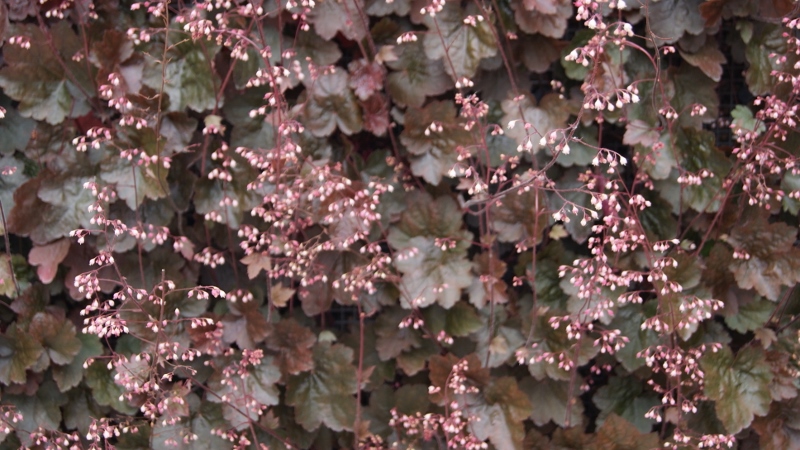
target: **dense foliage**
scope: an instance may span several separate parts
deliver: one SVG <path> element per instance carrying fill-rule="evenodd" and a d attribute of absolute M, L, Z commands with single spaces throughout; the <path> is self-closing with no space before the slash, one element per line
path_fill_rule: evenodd
<path fill-rule="evenodd" d="M 0 3 L 0 207 L 4 239 L 0 262 L 0 434 L 3 448 L 42 448 L 501 449 L 800 448 L 798 360 L 800 156 L 796 119 L 800 64 L 796 3 L 786 0 L 430 0 L 206 0 L 202 1 L 14 0 Z"/>

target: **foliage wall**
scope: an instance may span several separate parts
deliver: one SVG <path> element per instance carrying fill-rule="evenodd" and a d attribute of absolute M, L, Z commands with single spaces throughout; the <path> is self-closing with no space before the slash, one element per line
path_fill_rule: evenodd
<path fill-rule="evenodd" d="M 800 448 L 798 361 L 800 168 L 797 126 L 798 62 L 796 3 L 786 0 L 287 0 L 128 1 L 124 0 L 11 0 L 0 4 L 0 198 L 4 239 L 0 262 L 0 434 L 3 448 L 517 449 Z"/>

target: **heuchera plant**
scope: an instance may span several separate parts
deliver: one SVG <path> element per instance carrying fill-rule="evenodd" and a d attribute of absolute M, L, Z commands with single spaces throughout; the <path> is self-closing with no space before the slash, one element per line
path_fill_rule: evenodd
<path fill-rule="evenodd" d="M 800 139 L 796 120 L 800 90 L 800 20 L 795 2 L 780 0 L 291 0 L 274 2 L 258 0 L 15 0 L 0 3 L 0 232 L 0 447 L 100 449 L 513 449 L 799 448 L 800 249 L 796 243 L 800 203 Z"/>

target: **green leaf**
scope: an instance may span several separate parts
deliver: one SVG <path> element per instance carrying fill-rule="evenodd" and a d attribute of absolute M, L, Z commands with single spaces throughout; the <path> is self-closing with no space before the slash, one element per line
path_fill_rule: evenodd
<path fill-rule="evenodd" d="M 82 385 L 75 389 L 71 389 L 65 393 L 68 399 L 68 403 L 62 407 L 63 421 L 66 428 L 71 430 L 75 429 L 80 433 L 86 435 L 95 417 L 101 417 L 108 413 L 108 409 L 99 405 L 92 400 L 91 391 L 86 387 Z"/>
<path fill-rule="evenodd" d="M 640 94 L 640 101 L 637 103 L 631 103 L 625 106 L 629 122 L 636 120 L 641 122 L 643 126 L 658 127 L 662 120 L 657 108 L 652 107 L 653 103 L 663 102 L 667 98 L 674 94 L 674 86 L 669 83 L 658 83 L 656 89 L 656 82 L 644 80 L 637 84 Z M 629 57 L 628 63 L 632 65 L 635 63 L 644 64 L 636 53 L 633 57 Z M 654 77 L 652 71 L 646 70 L 642 74 L 645 78 Z M 577 66 L 583 68 L 582 64 Z M 572 62 L 568 64 L 576 64 Z"/>
<path fill-rule="evenodd" d="M 502 109 L 504 113 L 501 123 L 507 127 L 513 122 L 513 127 L 506 130 L 506 135 L 516 140 L 519 145 L 518 149 L 528 148 L 534 154 L 544 147 L 540 145 L 541 138 L 548 135 L 553 131 L 564 127 L 569 116 L 565 106 L 565 102 L 556 95 L 551 93 L 544 96 L 538 104 L 533 96 L 526 96 L 520 100 L 509 99 L 502 102 Z"/>
<path fill-rule="evenodd" d="M 197 440 L 193 443 L 192 450 L 211 450 L 219 448 L 224 445 L 221 438 L 214 431 L 220 429 L 222 422 L 222 415 L 218 406 L 207 402 L 203 402 L 198 409 L 198 411 L 191 416 L 191 428 L 194 434 L 197 435 Z"/>
<path fill-rule="evenodd" d="M 798 229 L 783 222 L 769 223 L 764 215 L 756 213 L 751 215 L 747 220 L 738 223 L 731 232 L 728 241 L 736 250 L 746 253 L 750 257 L 745 259 L 735 259 L 730 263 L 730 268 L 734 275 L 737 283 L 742 289 L 754 289 L 761 295 L 776 302 L 780 296 L 781 286 L 791 286 L 800 281 L 800 249 L 794 247 Z"/>
<path fill-rule="evenodd" d="M 642 382 L 632 376 L 615 376 L 610 378 L 608 384 L 599 388 L 592 400 L 601 411 L 597 423 L 602 424 L 607 420 L 613 417 L 620 417 L 627 421 L 641 433 L 649 432 L 654 424 L 653 420 L 645 418 L 645 414 L 653 407 L 661 404 L 659 397 L 653 393 L 644 390 Z"/>
<path fill-rule="evenodd" d="M 104 362 L 94 361 L 87 369 L 85 373 L 85 383 L 91 388 L 94 399 L 99 405 L 110 406 L 120 413 L 127 414 L 134 414 L 137 410 L 137 408 L 130 406 L 127 401 L 123 398 L 124 389 L 115 383 L 111 371 L 107 369 Z"/>
<path fill-rule="evenodd" d="M 284 37 L 284 42 L 290 41 L 295 45 L 291 48 L 295 53 L 294 60 L 303 61 L 310 60 L 318 68 L 335 64 L 342 57 L 342 53 L 337 43 L 324 40 L 318 34 L 309 32 L 302 32 L 288 38 Z M 310 75 L 309 64 L 301 63 L 301 67 L 303 76 L 301 80 L 297 80 L 298 75 L 290 74 L 291 86 L 295 86 L 300 81 L 308 88 L 318 80 Z"/>
<path fill-rule="evenodd" d="M 263 97 L 265 90 L 257 89 L 247 90 L 248 95 L 236 96 L 227 100 L 224 108 L 225 118 L 233 124 L 231 135 L 230 148 L 236 148 L 243 147 L 255 150 L 259 149 L 268 150 L 273 148 L 276 144 L 275 140 L 274 129 L 270 121 L 260 116 L 250 117 L 250 112 L 263 105 Z"/>
<path fill-rule="evenodd" d="M 751 92 L 755 95 L 765 95 L 773 90 L 777 80 L 772 75 L 773 70 L 782 70 L 783 66 L 770 56 L 774 54 L 781 55 L 786 55 L 786 39 L 782 36 L 785 28 L 776 24 L 769 24 L 758 21 L 754 23 L 752 38 L 746 44 L 745 53 L 749 66 L 745 74 L 745 80 Z"/>
<path fill-rule="evenodd" d="M 631 304 L 620 307 L 609 325 L 609 329 L 616 329 L 621 331 L 621 335 L 629 339 L 626 345 L 614 353 L 615 358 L 619 361 L 625 369 L 632 372 L 645 364 L 644 358 L 637 357 L 638 353 L 659 342 L 659 334 L 649 328 L 642 331 L 641 325 L 648 318 L 644 311 L 648 306 L 644 306 L 635 304 Z"/>
<path fill-rule="evenodd" d="M 564 176 L 555 183 L 556 190 L 548 192 L 548 204 L 551 211 L 562 210 L 570 220 L 562 225 L 572 239 L 579 244 L 584 244 L 591 234 L 594 223 L 590 213 L 584 215 L 584 211 L 591 211 L 595 209 L 591 202 L 591 197 L 586 191 L 584 183 L 578 181 L 580 172 L 579 167 L 572 167 L 565 172 Z M 545 218 L 550 224 L 550 218 L 548 214 L 542 214 L 537 221 L 541 223 Z M 577 205 L 584 208 L 575 214 L 572 213 L 572 205 Z M 576 147 L 582 145 L 575 142 Z M 542 210 L 540 214 L 546 212 Z"/>
<path fill-rule="evenodd" d="M 579 29 L 569 42 L 561 51 L 560 64 L 564 68 L 565 74 L 570 80 L 583 81 L 589 72 L 590 68 L 574 61 L 568 61 L 565 59 L 573 50 L 586 45 L 589 41 L 595 35 L 593 31 L 589 29 Z M 635 117 L 631 115 L 631 120 Z M 642 92 L 648 92 L 646 89 Z"/>
<path fill-rule="evenodd" d="M 103 354 L 103 348 L 96 336 L 81 333 L 76 336 L 81 342 L 80 350 L 68 365 L 56 366 L 52 367 L 54 380 L 58 386 L 61 392 L 65 392 L 78 385 L 84 376 L 84 363 L 89 359 Z"/>
<path fill-rule="evenodd" d="M 386 89 L 396 103 L 417 108 L 421 108 L 427 97 L 439 95 L 447 91 L 454 84 L 445 72 L 443 61 L 438 59 L 420 58 L 420 53 L 424 51 L 421 42 L 406 43 L 397 47 L 393 50 L 398 59 L 394 61 L 387 61 L 386 66 L 393 70 L 386 77 Z M 376 0 L 375 3 L 386 4 L 385 0 Z M 399 3 L 403 0 L 396 0 L 392 4 Z"/>
<path fill-rule="evenodd" d="M 684 291 L 697 287 L 700 283 L 702 279 L 702 272 L 705 267 L 701 259 L 680 250 L 669 252 L 667 256 L 673 259 L 677 266 L 671 265 L 664 268 L 664 274 L 669 281 L 675 282 L 681 285 Z"/>
<path fill-rule="evenodd" d="M 7 219 L 9 218 L 9 213 L 13 210 L 15 203 L 14 197 L 15 191 L 29 179 L 25 172 L 25 162 L 10 155 L 0 157 L 0 172 L 9 167 L 15 168 L 15 173 L 8 175 L 0 175 L 0 203 L 2 203 L 3 209 Z M 0 220 L 0 235 L 5 234 L 5 224 Z M 2 126 L 4 120 L 0 120 L 0 136 L 3 133 Z M 0 287 L 0 296 L 2 292 L 4 288 Z M 2 149 L 0 149 L 0 156 L 2 153 Z M 7 278 L 3 277 L 1 279 L 5 280 Z"/>
<path fill-rule="evenodd" d="M 253 44 L 246 47 L 246 60 L 239 59 L 233 68 L 232 78 L 237 89 L 243 90 L 254 85 L 250 81 L 255 78 L 258 70 L 267 70 L 267 64 L 280 64 L 281 58 L 281 33 L 276 19 L 264 18 L 257 29 L 253 29 L 248 37 Z M 240 100 L 258 102 L 259 106 L 264 104 L 262 95 L 245 96 L 235 96 L 229 100 Z M 262 57 L 258 49 L 270 48 L 268 58 Z M 305 35 L 314 33 L 301 33 Z M 295 84 L 299 81 L 294 79 Z M 259 80 L 260 84 L 264 80 Z"/>
<path fill-rule="evenodd" d="M 571 425 L 580 425 L 582 421 L 582 416 L 584 409 L 583 404 L 577 396 L 578 392 L 573 392 L 571 397 L 569 390 L 570 383 L 566 381 L 558 381 L 547 378 L 538 381 L 531 378 L 525 378 L 520 385 L 521 390 L 527 394 L 532 406 L 530 416 L 536 426 L 545 426 L 551 421 L 561 427 L 566 427 L 568 422 Z M 567 417 L 568 402 L 573 402 L 569 416 Z"/>
<path fill-rule="evenodd" d="M 497 449 L 522 449 L 522 442 L 525 436 L 525 429 L 523 421 L 529 416 L 532 406 L 527 396 L 519 389 L 515 377 L 495 377 L 490 384 L 483 389 L 481 402 L 468 406 L 467 410 L 481 420 L 471 422 L 469 427 L 477 438 L 483 440 L 488 439 Z"/>
<path fill-rule="evenodd" d="M 704 169 L 714 175 L 702 179 L 702 185 L 681 186 L 677 181 L 678 175 L 678 170 L 672 170 L 668 179 L 664 180 L 656 180 L 655 185 L 660 192 L 661 196 L 673 206 L 673 212 L 677 213 L 682 203 L 684 208 L 689 207 L 699 212 L 715 212 L 720 208 L 724 192 L 722 184 L 731 169 L 732 165 L 723 152 L 716 147 L 714 134 L 709 131 L 699 131 L 686 128 L 676 135 L 675 147 L 680 149 L 682 158 L 679 163 L 687 172 L 697 175 Z"/>
<path fill-rule="evenodd" d="M 800 191 L 800 174 L 792 174 L 792 171 L 785 171 L 780 187 L 787 194 L 797 191 Z M 793 215 L 798 215 L 800 212 L 800 201 L 788 195 L 785 195 L 782 200 L 783 210 L 789 212 Z"/>
<path fill-rule="evenodd" d="M 687 188 L 689 200 L 695 210 L 701 211 L 699 206 L 704 199 L 717 196 L 722 189 L 722 182 L 730 171 L 732 165 L 728 158 L 716 145 L 716 139 L 713 132 L 707 131 L 700 131 L 689 129 L 684 129 L 684 134 L 679 136 L 677 144 L 683 155 L 682 164 L 683 168 L 693 173 L 697 173 L 704 169 L 714 174 L 713 178 L 703 180 L 703 187 L 691 186 Z M 708 193 L 701 194 L 701 190 Z M 716 198 L 715 204 L 720 201 Z M 714 210 L 719 209 L 715 206 Z"/>
<path fill-rule="evenodd" d="M 414 415 L 418 413 L 425 414 L 431 405 L 428 396 L 427 385 L 413 383 L 415 384 L 405 384 L 394 390 L 390 386 L 383 384 L 370 393 L 369 405 L 364 411 L 364 419 L 369 422 L 371 432 L 385 436 L 389 436 L 394 429 L 389 424 L 392 418 L 391 411 L 395 407 L 398 414 Z"/>
<path fill-rule="evenodd" d="M 43 312 L 39 312 L 33 316 L 28 328 L 28 331 L 31 335 L 42 343 L 45 349 L 45 353 L 54 364 L 59 365 L 65 365 L 71 363 L 75 356 L 80 351 L 82 343 L 76 336 L 76 332 L 74 324 L 63 317 L 59 318 L 49 313 Z"/>
<path fill-rule="evenodd" d="M 491 368 L 499 367 L 514 356 L 517 349 L 524 345 L 525 338 L 517 326 L 510 324 L 506 325 L 506 315 L 504 311 L 496 314 L 493 328 L 489 319 L 490 311 L 484 308 L 481 312 L 483 316 L 483 327 L 471 336 L 472 340 L 477 343 L 476 353 L 480 361 L 488 367 Z"/>
<path fill-rule="evenodd" d="M 554 329 L 548 320 L 555 315 L 561 315 L 556 311 L 548 311 L 544 308 L 540 308 L 533 324 L 532 341 L 536 346 L 529 360 L 528 371 L 539 381 L 546 377 L 556 380 L 569 380 L 571 376 L 570 371 L 560 367 L 556 356 L 551 363 L 546 359 L 538 360 L 533 356 L 548 352 L 555 354 L 564 354 L 570 358 L 575 365 L 579 367 L 587 363 L 599 353 L 599 348 L 592 344 L 592 340 L 583 335 L 580 342 L 576 342 L 569 339 L 564 326 Z M 529 331 L 523 329 L 523 335 Z"/>
<path fill-rule="evenodd" d="M 279 404 L 279 389 L 274 385 L 282 378 L 279 368 L 275 365 L 272 357 L 263 357 L 258 365 L 247 367 L 247 372 L 236 377 L 227 377 L 223 376 L 219 379 L 213 379 L 208 383 L 213 394 L 206 396 L 208 400 L 215 403 L 222 403 L 223 415 L 232 428 L 239 430 L 247 428 L 250 424 L 259 420 L 263 407 Z"/>
<path fill-rule="evenodd" d="M 117 450 L 142 450 L 152 448 L 152 428 L 149 423 L 144 423 L 137 427 L 137 433 L 122 433 L 120 437 L 117 439 L 116 446 Z"/>
<path fill-rule="evenodd" d="M 658 132 L 657 128 L 640 119 L 635 119 L 628 122 L 625 127 L 626 131 L 623 137 L 623 143 L 627 145 L 633 145 L 640 144 L 646 148 L 653 146 L 659 139 L 662 135 Z"/>
<path fill-rule="evenodd" d="M 150 448 L 161 450 L 212 450 L 226 447 L 227 442 L 212 432 L 218 429 L 223 429 L 227 427 L 222 414 L 222 406 L 214 403 L 206 402 L 201 402 L 199 406 L 191 408 L 194 412 L 189 417 L 171 425 L 161 420 L 157 420 L 151 436 Z M 192 394 L 188 400 L 190 404 L 198 402 L 197 398 Z"/>
<path fill-rule="evenodd" d="M 470 15 L 479 15 L 480 11 L 475 5 L 470 3 L 464 9 L 459 2 L 446 2 L 442 11 L 436 13 L 435 20 L 429 15 L 425 15 L 423 21 L 430 31 L 424 38 L 423 44 L 427 57 L 434 60 L 443 59 L 445 70 L 455 81 L 463 77 L 472 78 L 475 74 L 482 59 L 492 57 L 497 54 L 497 45 L 491 28 L 492 18 L 486 17 L 474 26 L 464 23 L 464 19 Z"/>
<path fill-rule="evenodd" d="M 333 65 L 341 58 L 342 54 L 337 44 L 323 39 L 316 32 L 301 32 L 289 36 L 281 34 L 278 19 L 266 18 L 261 20 L 260 25 L 252 30 L 249 37 L 255 45 L 247 45 L 247 61 L 238 60 L 234 67 L 233 78 L 237 89 L 244 89 L 250 86 L 262 86 L 266 84 L 265 77 L 255 78 L 258 70 L 262 69 L 266 73 L 270 72 L 263 56 L 257 50 L 269 47 L 271 51 L 268 60 L 271 66 L 282 65 L 288 66 L 291 61 L 300 61 L 298 74 L 293 69 L 287 77 L 283 77 L 277 84 L 282 89 L 295 87 L 302 82 L 306 86 L 310 86 L 316 81 L 311 75 L 307 61 L 317 68 Z M 245 96 L 247 101 L 259 102 L 259 106 L 264 104 L 263 95 Z M 282 55 L 293 52 L 291 59 L 284 60 Z M 258 79 L 258 83 L 248 83 L 252 80 Z M 237 95 L 234 99 L 241 98 Z M 260 89 L 254 89 L 257 93 Z"/>
<path fill-rule="evenodd" d="M 92 179 L 88 177 L 71 177 L 65 174 L 58 174 L 45 170 L 19 187 L 14 193 L 15 206 L 8 216 L 8 230 L 15 234 L 29 237 L 35 244 L 44 244 L 68 236 L 73 229 L 92 226 L 90 222 L 93 214 L 87 209 L 95 200 L 90 191 L 84 189 L 82 185 Z"/>
<path fill-rule="evenodd" d="M 754 23 L 750 21 L 742 20 L 737 20 L 735 26 L 736 30 L 739 31 L 740 36 L 745 44 L 748 44 L 751 40 L 753 35 L 754 29 Z"/>
<path fill-rule="evenodd" d="M 677 230 L 677 219 L 672 215 L 669 203 L 661 197 L 653 194 L 648 195 L 644 194 L 645 198 L 651 202 L 651 207 L 647 208 L 639 214 L 639 219 L 644 229 L 647 236 L 651 241 L 666 240 L 672 239 L 676 236 Z"/>
<path fill-rule="evenodd" d="M 659 447 L 659 439 L 656 433 L 652 433 L 642 432 L 636 429 L 633 424 L 614 414 L 611 414 L 597 431 L 593 447 L 599 450 L 651 450 Z"/>
<path fill-rule="evenodd" d="M 0 93 L 0 107 L 5 109 L 5 117 L 0 120 L 0 135 L 5 136 L 0 142 L 0 156 L 12 156 L 15 150 L 24 151 L 29 141 L 36 124 L 35 121 L 21 115 L 13 105 L 11 99 Z M 10 207 L 4 201 L 3 204 L 6 211 L 10 211 Z M 9 165 L 7 162 L 0 162 L 0 168 Z M 7 184 L 9 176 L 3 176 L 2 178 Z M 3 196 L 11 196 L 13 189 Z M 18 170 L 18 176 L 24 175 Z"/>
<path fill-rule="evenodd" d="M 670 80 L 674 89 L 674 94 L 670 100 L 672 107 L 680 114 L 677 123 L 681 127 L 701 129 L 703 124 L 716 120 L 719 114 L 719 99 L 716 89 L 717 84 L 700 70 L 689 65 L 683 65 L 678 69 L 673 69 L 668 72 Z M 691 115 L 692 107 L 695 103 L 704 106 L 707 110 L 702 114 Z M 684 149 L 680 144 L 679 148 Z"/>
<path fill-rule="evenodd" d="M 213 60 L 221 47 L 208 42 L 195 42 L 191 40 L 184 40 L 171 46 L 167 55 L 168 59 L 164 76 L 162 76 L 162 62 L 152 57 L 146 59 L 142 82 L 159 93 L 163 90 L 169 97 L 168 111 L 182 111 L 187 107 L 198 112 L 212 109 L 223 104 L 223 98 L 216 99 L 216 88 L 221 82 L 213 66 Z M 177 34 L 173 31 L 171 37 Z"/>
<path fill-rule="evenodd" d="M 755 118 L 750 108 L 744 105 L 736 105 L 731 112 L 731 116 L 733 119 L 731 126 L 734 133 L 736 133 L 741 130 L 742 133 L 751 133 L 754 137 L 759 135 L 766 130 L 765 124 L 760 120 Z"/>
<path fill-rule="evenodd" d="M 395 259 L 395 266 L 403 275 L 400 287 L 402 294 L 400 298 L 402 306 L 409 309 L 413 304 L 421 308 L 437 302 L 446 309 L 451 308 L 460 297 L 461 290 L 470 286 L 472 282 L 472 265 L 466 257 L 466 252 L 472 239 L 471 233 L 461 229 L 463 225 L 462 214 L 456 202 L 450 196 L 443 196 L 433 199 L 428 193 L 420 193 L 410 202 L 407 210 L 403 213 L 400 223 L 391 228 L 387 239 L 390 245 L 401 252 L 402 256 Z M 439 242 L 439 238 L 445 239 L 445 244 Z"/>
<path fill-rule="evenodd" d="M 442 250 L 440 246 L 436 245 L 434 238 L 420 236 L 411 238 L 408 242 L 409 246 L 404 249 L 404 256 L 395 260 L 395 266 L 399 272 L 403 274 L 400 286 L 401 294 L 401 305 L 405 308 L 422 308 L 437 302 L 446 309 L 453 307 L 460 297 L 462 290 L 470 286 L 472 282 L 471 270 L 472 266 L 465 256 L 469 247 L 469 232 L 465 231 L 461 240 L 451 249 Z"/>
<path fill-rule="evenodd" d="M 144 166 L 120 157 L 107 150 L 108 152 L 100 166 L 100 180 L 115 186 L 115 190 L 119 198 L 125 201 L 130 210 L 135 210 L 147 199 L 157 199 L 167 197 L 167 177 L 170 169 L 163 167 L 161 162 Z M 159 148 L 163 147 L 163 143 L 156 135 L 155 130 L 148 128 L 140 130 L 125 130 L 124 136 L 119 137 L 131 148 L 135 148 L 149 156 L 167 156 L 159 152 Z"/>
<path fill-rule="evenodd" d="M 190 392 L 190 387 L 188 383 L 176 383 L 163 393 L 163 400 L 159 404 L 158 413 L 161 415 L 155 420 L 153 432 L 151 436 L 152 441 L 151 445 L 155 448 L 163 448 L 169 445 L 176 446 L 186 437 L 187 442 L 192 436 L 187 435 L 182 423 L 189 414 L 191 409 L 196 409 L 199 399 L 196 394 Z M 183 431 L 184 436 L 180 436 Z"/>
<path fill-rule="evenodd" d="M 58 431 L 62 420 L 60 407 L 66 404 L 69 399 L 59 391 L 54 382 L 47 380 L 40 385 L 33 395 L 4 395 L 3 403 L 14 405 L 23 418 L 20 422 L 14 425 L 17 431 L 17 436 L 24 445 L 29 446 L 33 444 L 31 432 L 40 428 L 50 431 Z"/>
<path fill-rule="evenodd" d="M 769 388 L 773 375 L 762 351 L 754 346 L 749 346 L 742 349 L 734 356 L 729 347 L 726 346 L 716 352 L 706 352 L 700 360 L 701 367 L 705 374 L 704 394 L 716 402 L 716 412 L 729 434 L 735 434 L 750 425 L 755 416 L 763 416 L 767 414 L 772 400 Z"/>
<path fill-rule="evenodd" d="M 705 30 L 705 21 L 700 12 L 699 6 L 705 0 L 662 0 L 647 6 L 646 10 L 648 26 L 650 27 L 653 39 L 660 45 L 677 42 L 686 32 L 695 35 L 701 35 Z"/>
<path fill-rule="evenodd" d="M 458 147 L 464 147 L 470 144 L 470 134 L 464 130 L 463 121 L 459 118 L 454 103 L 449 101 L 433 101 L 421 109 L 411 107 L 407 109 L 404 118 L 404 128 L 400 136 L 400 141 L 411 155 L 411 168 L 414 175 L 421 176 L 430 184 L 437 185 L 441 182 L 443 176 L 452 170 L 458 161 Z M 441 127 L 441 131 L 431 128 L 434 123 Z"/>
<path fill-rule="evenodd" d="M 559 269 L 561 265 L 567 264 L 569 260 L 569 256 L 567 256 L 561 243 L 554 240 L 549 243 L 545 248 L 536 253 L 536 270 L 532 280 L 528 283 L 532 289 L 536 289 L 537 299 L 537 304 L 548 308 L 565 311 L 568 298 L 565 292 L 561 289 L 560 284 Z M 532 271 L 532 266 L 531 262 L 527 262 L 525 271 Z M 519 275 L 526 272 L 520 271 Z"/>
<path fill-rule="evenodd" d="M 248 183 L 256 177 L 251 166 L 240 163 L 227 169 L 231 174 L 233 181 L 224 183 L 219 180 L 210 180 L 206 177 L 199 178 L 195 187 L 194 205 L 198 213 L 205 215 L 212 213 L 219 214 L 217 221 L 224 224 L 233 229 L 237 229 L 244 216 L 244 212 L 249 210 L 262 203 L 264 191 L 263 189 L 248 189 Z M 238 206 L 225 204 L 225 198 L 234 200 L 238 202 Z"/>
<path fill-rule="evenodd" d="M 410 350 L 399 355 L 396 359 L 396 366 L 408 376 L 414 376 L 425 368 L 428 362 L 431 357 L 440 353 L 441 349 L 432 339 L 424 339 L 419 347 Z"/>
<path fill-rule="evenodd" d="M 12 323 L 6 330 L 5 334 L 0 336 L 0 382 L 7 385 L 14 383 L 19 383 L 21 384 L 26 382 L 26 370 L 36 363 L 44 349 L 37 339 L 18 328 L 16 323 Z M 0 258 L 0 263 L 3 263 L 2 258 Z"/>
<path fill-rule="evenodd" d="M 678 163 L 676 159 L 677 153 L 672 140 L 673 137 L 671 133 L 666 133 L 659 135 L 655 131 L 656 140 L 648 144 L 635 145 L 635 152 L 640 162 L 641 168 L 645 170 L 650 177 L 655 180 L 663 180 L 669 178 L 672 170 L 677 167 Z M 638 139 L 645 139 L 649 142 L 650 138 L 641 137 Z"/>
<path fill-rule="evenodd" d="M 563 167 L 586 166 L 590 165 L 592 161 L 598 154 L 597 148 L 599 143 L 596 138 L 598 131 L 597 127 L 593 126 L 589 127 L 579 127 L 574 135 L 580 136 L 580 140 L 574 140 L 570 142 L 570 149 L 569 153 L 559 152 L 556 162 Z M 564 176 L 560 182 L 567 181 Z"/>
<path fill-rule="evenodd" d="M 736 314 L 725 317 L 725 322 L 730 328 L 739 332 L 744 333 L 762 328 L 767 322 L 776 308 L 775 303 L 763 298 L 758 297 L 747 303 L 738 305 L 738 310 Z"/>
<path fill-rule="evenodd" d="M 464 337 L 480 329 L 483 325 L 483 323 L 473 307 L 464 302 L 457 302 L 453 307 L 446 311 L 446 317 L 445 330 L 448 335 L 456 337 Z"/>
<path fill-rule="evenodd" d="M 332 73 L 321 75 L 309 90 L 309 97 L 304 109 L 307 128 L 316 136 L 321 137 L 330 136 L 337 127 L 345 134 L 350 135 L 361 131 L 363 125 L 361 111 L 356 98 L 349 86 L 348 73 L 343 70 L 338 70 Z"/>
<path fill-rule="evenodd" d="M 85 65 L 73 61 L 73 56 L 81 50 L 81 43 L 67 21 L 60 21 L 47 30 L 52 36 L 45 35 L 40 27 L 32 24 L 18 25 L 10 31 L 11 35 L 19 35 L 27 37 L 30 42 L 30 49 L 24 49 L 18 45 L 4 46 L 3 53 L 5 66 L 0 72 L 0 85 L 6 95 L 20 102 L 18 109 L 20 115 L 38 120 L 44 120 L 53 125 L 61 123 L 68 117 L 72 118 L 82 116 L 89 111 L 86 96 L 80 91 L 93 92 L 93 88 L 85 71 Z M 53 53 L 48 39 L 52 39 L 52 43 L 59 55 Z M 58 58 L 63 61 L 70 75 L 68 77 Z"/>
<path fill-rule="evenodd" d="M 351 364 L 353 357 L 353 350 L 341 344 L 319 343 L 314 349 L 314 369 L 289 378 L 286 388 L 286 404 L 295 407 L 295 420 L 307 430 L 314 431 L 322 424 L 335 431 L 352 430 L 355 417 L 355 394 L 358 389 L 355 367 Z"/>
<path fill-rule="evenodd" d="M 705 344 L 729 344 L 732 340 L 731 334 L 721 322 L 706 320 L 696 325 L 691 335 L 687 335 L 683 334 L 684 330 L 679 331 L 679 335 L 686 343 L 689 347 Z"/>
<path fill-rule="evenodd" d="M 606 286 L 597 286 L 598 292 L 587 298 L 580 297 L 580 288 L 571 282 L 571 278 L 561 278 L 560 285 L 562 290 L 569 295 L 567 302 L 567 310 L 571 316 L 584 323 L 591 322 L 597 320 L 604 325 L 609 325 L 616 311 L 617 305 L 616 299 L 619 295 Z"/>

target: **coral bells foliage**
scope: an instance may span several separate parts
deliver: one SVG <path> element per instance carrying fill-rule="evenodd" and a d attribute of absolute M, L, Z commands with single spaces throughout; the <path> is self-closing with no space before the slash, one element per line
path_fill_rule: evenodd
<path fill-rule="evenodd" d="M 331 0 L 81 1 L 13 0 L 0 5 L 0 304 L 0 448 L 474 449 L 585 448 L 799 448 L 800 328 L 800 251 L 797 240 L 800 194 L 797 113 L 800 90 L 800 18 L 790 2 L 516 0 L 488 1 Z"/>

